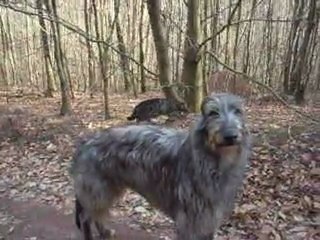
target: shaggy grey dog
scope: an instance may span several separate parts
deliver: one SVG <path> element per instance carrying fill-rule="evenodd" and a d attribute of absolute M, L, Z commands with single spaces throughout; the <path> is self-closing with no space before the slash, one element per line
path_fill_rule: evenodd
<path fill-rule="evenodd" d="M 137 122 L 146 121 L 150 121 L 151 118 L 153 118 L 157 117 L 161 115 L 169 115 L 167 116 L 175 115 L 179 115 L 180 111 L 182 113 L 188 112 L 188 110 L 184 103 L 175 103 L 165 98 L 151 98 L 153 99 L 148 99 L 139 103 L 139 104 L 135 106 L 132 113 L 128 118 L 127 116 L 127 120 L 131 121 L 136 119 Z"/>
<path fill-rule="evenodd" d="M 211 240 L 219 227 L 223 219 L 232 212 L 237 191 L 243 180 L 250 149 L 249 133 L 247 128 L 241 99 L 233 95 L 221 93 L 211 95 L 205 98 L 202 104 L 201 117 L 190 131 L 175 130 L 153 125 L 135 125 L 112 127 L 96 134 L 80 143 L 74 156 L 71 171 L 74 181 L 76 200 L 76 224 L 82 230 L 85 240 L 92 239 L 90 224 L 94 223 L 101 237 L 107 239 L 115 232 L 103 227 L 102 223 L 114 201 L 120 197 L 126 188 L 130 188 L 143 196 L 155 207 L 159 209 L 175 221 L 177 232 L 177 240 Z"/>

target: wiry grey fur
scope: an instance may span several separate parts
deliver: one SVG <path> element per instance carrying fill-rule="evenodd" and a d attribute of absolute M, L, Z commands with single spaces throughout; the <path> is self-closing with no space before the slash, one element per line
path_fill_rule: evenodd
<path fill-rule="evenodd" d="M 189 111 L 183 102 L 174 102 L 169 100 L 165 98 L 151 98 L 153 99 L 148 99 L 141 102 L 137 105 L 134 108 L 132 113 L 128 118 L 127 116 L 127 120 L 131 121 L 135 119 L 136 119 L 137 122 L 148 121 L 150 122 L 151 118 L 155 118 L 161 115 L 176 116 L 180 115 L 181 113 L 185 113 Z"/>
<path fill-rule="evenodd" d="M 77 208 L 76 212 L 77 224 L 84 234 L 86 240 L 91 239 L 90 221 L 95 222 L 100 235 L 107 238 L 111 235 L 111 231 L 102 228 L 102 223 L 114 201 L 119 198 L 126 188 L 131 188 L 143 196 L 154 206 L 161 210 L 175 221 L 177 230 L 177 240 L 211 240 L 219 227 L 223 219 L 231 213 L 237 191 L 242 182 L 244 175 L 250 148 L 249 137 L 242 106 L 241 99 L 233 95 L 221 93 L 208 96 L 202 103 L 202 110 L 200 119 L 190 131 L 181 131 L 153 125 L 136 125 L 112 127 L 98 133 L 82 142 L 78 147 L 73 160 L 71 171 L 74 181 Z"/>

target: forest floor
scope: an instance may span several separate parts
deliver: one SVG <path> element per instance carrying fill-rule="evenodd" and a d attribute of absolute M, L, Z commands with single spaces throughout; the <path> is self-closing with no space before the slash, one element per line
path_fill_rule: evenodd
<path fill-rule="evenodd" d="M 58 117 L 60 100 L 58 96 L 51 99 L 32 97 L 13 99 L 7 104 L 4 98 L 0 100 L 0 239 L 18 240 L 23 239 L 51 239 L 77 239 L 78 233 L 73 222 L 73 190 L 71 180 L 67 171 L 74 148 L 74 141 L 81 135 L 96 128 L 107 127 L 125 122 L 135 104 L 144 99 L 158 94 L 148 93 L 135 99 L 122 95 L 110 95 L 111 120 L 103 121 L 103 105 L 101 97 L 91 98 L 78 94 L 73 102 L 73 116 Z M 312 240 L 320 239 L 320 181 L 320 127 L 297 115 L 287 108 L 275 103 L 258 104 L 250 103 L 247 109 L 254 145 L 250 168 L 248 172 L 243 191 L 231 218 L 219 231 L 219 240 L 236 239 L 251 240 L 283 239 L 290 240 Z M 145 200 L 134 192 L 128 191 L 122 200 L 117 203 L 112 210 L 113 217 L 110 224 L 119 231 L 120 239 L 160 239 L 173 239 L 173 225 L 170 219 L 151 207 Z M 189 127 L 195 116 L 191 114 L 170 124 L 176 127 Z M 320 108 L 304 108 L 299 109 L 320 120 Z"/>

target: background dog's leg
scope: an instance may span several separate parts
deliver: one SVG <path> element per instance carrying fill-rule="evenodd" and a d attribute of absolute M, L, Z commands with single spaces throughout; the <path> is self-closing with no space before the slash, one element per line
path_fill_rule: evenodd
<path fill-rule="evenodd" d="M 113 229 L 109 229 L 103 226 L 103 224 L 96 221 L 95 224 L 97 230 L 101 239 L 104 240 L 113 238 L 115 235 L 115 231 Z"/>

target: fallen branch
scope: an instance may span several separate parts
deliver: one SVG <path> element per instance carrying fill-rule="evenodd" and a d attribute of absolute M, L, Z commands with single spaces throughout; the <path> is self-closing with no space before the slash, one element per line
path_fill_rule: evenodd
<path fill-rule="evenodd" d="M 15 98 L 32 97 L 42 97 L 44 96 L 39 93 L 28 93 L 18 92 L 20 93 L 8 94 L 0 94 L 0 97 L 2 97 L 6 98 L 7 105 L 8 104 L 10 99 Z"/>

